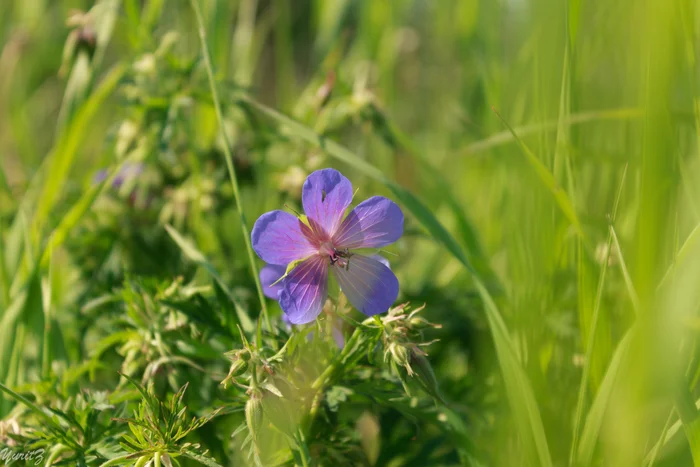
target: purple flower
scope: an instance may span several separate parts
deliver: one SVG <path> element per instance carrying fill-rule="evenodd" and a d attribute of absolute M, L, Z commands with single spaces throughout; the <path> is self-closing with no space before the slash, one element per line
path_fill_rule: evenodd
<path fill-rule="evenodd" d="M 266 296 L 279 300 L 281 307 L 292 324 L 303 324 L 313 321 L 321 312 L 328 293 L 328 274 L 330 268 L 350 303 L 363 313 L 370 316 L 385 312 L 398 297 L 398 280 L 386 264 L 374 257 L 361 255 L 352 251 L 361 248 L 378 248 L 391 244 L 400 238 L 403 232 L 403 213 L 395 203 L 383 197 L 375 196 L 359 204 L 343 219 L 345 212 L 353 198 L 352 186 L 348 179 L 334 169 L 324 169 L 312 173 L 306 180 L 302 189 L 302 201 L 308 224 L 286 212 L 278 210 L 263 214 L 256 222 L 252 231 L 253 250 L 268 264 L 260 273 Z M 299 263 L 277 285 L 271 286 L 285 271 L 291 262 Z"/>
<path fill-rule="evenodd" d="M 144 164 L 142 163 L 126 162 L 116 175 L 112 181 L 112 188 L 118 189 L 128 180 L 141 174 L 144 170 Z M 96 184 L 100 183 L 108 177 L 108 169 L 100 169 L 93 177 L 93 184 Z"/>

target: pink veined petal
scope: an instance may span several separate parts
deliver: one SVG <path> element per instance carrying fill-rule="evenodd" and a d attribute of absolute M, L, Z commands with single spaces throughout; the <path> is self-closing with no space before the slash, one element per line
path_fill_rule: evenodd
<path fill-rule="evenodd" d="M 351 182 L 339 172 L 333 169 L 324 169 L 311 173 L 304 183 L 302 190 L 302 202 L 304 210 L 316 235 L 330 238 L 339 226 L 347 208 L 351 204 L 353 195 Z"/>
<path fill-rule="evenodd" d="M 316 252 L 317 248 L 312 244 L 313 235 L 310 229 L 294 216 L 284 211 L 276 210 L 264 214 L 256 221 L 251 233 L 252 245 L 254 250 L 262 260 L 269 264 L 285 266 L 293 261 L 305 258 Z"/>
<path fill-rule="evenodd" d="M 321 312 L 328 293 L 328 258 L 316 255 L 309 258 L 296 266 L 282 282 L 283 288 L 279 295 L 279 302 L 282 309 L 292 324 L 304 324 L 314 321 Z"/>
<path fill-rule="evenodd" d="M 264 295 L 274 300 L 278 300 L 280 291 L 282 290 L 282 283 L 278 280 L 286 273 L 286 267 L 278 265 L 266 265 L 260 271 L 259 275 Z"/>
<path fill-rule="evenodd" d="M 385 246 L 397 241 L 403 233 L 404 216 L 398 205 L 389 199 L 378 196 L 374 196 L 357 205 L 347 216 L 333 236 L 333 243 L 338 249 L 373 248 Z"/>
<path fill-rule="evenodd" d="M 366 315 L 371 316 L 385 312 L 395 301 L 398 295 L 399 286 L 397 278 L 392 271 L 378 260 L 361 255 L 355 254 L 349 258 L 349 263 L 347 269 L 336 264 L 331 268 L 343 292 L 353 306 Z"/>

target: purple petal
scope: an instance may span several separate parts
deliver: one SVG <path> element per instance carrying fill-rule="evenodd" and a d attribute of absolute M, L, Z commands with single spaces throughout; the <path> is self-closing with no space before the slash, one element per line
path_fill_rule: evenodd
<path fill-rule="evenodd" d="M 286 212 L 278 210 L 265 213 L 256 221 L 251 234 L 253 248 L 260 258 L 267 263 L 277 265 L 285 266 L 293 261 L 306 258 L 318 250 L 308 241 L 311 234 L 310 229 L 294 216 Z"/>
<path fill-rule="evenodd" d="M 279 302 L 282 309 L 293 324 L 304 324 L 313 321 L 321 312 L 328 294 L 328 257 L 314 256 L 299 264 L 292 270 L 282 282 L 283 288 L 279 295 Z"/>
<path fill-rule="evenodd" d="M 391 269 L 390 265 L 389 260 L 378 254 L 373 254 L 368 256 L 370 257 L 368 258 L 376 260 L 388 268 Z"/>
<path fill-rule="evenodd" d="M 260 271 L 259 275 L 264 295 L 271 299 L 278 300 L 278 295 L 282 288 L 281 282 L 276 282 L 286 273 L 286 267 L 278 265 L 266 265 Z"/>
<path fill-rule="evenodd" d="M 381 262 L 362 255 L 356 254 L 350 257 L 347 269 L 336 264 L 332 269 L 341 289 L 353 306 L 366 315 L 371 316 L 382 313 L 387 311 L 397 298 L 399 287 L 397 278 L 391 270 Z"/>
<path fill-rule="evenodd" d="M 330 238 L 340 224 L 346 209 L 350 205 L 353 195 L 351 182 L 339 172 L 333 169 L 324 169 L 311 173 L 304 183 L 302 190 L 302 202 L 306 216 L 310 219 L 314 231 L 322 230 Z"/>
<path fill-rule="evenodd" d="M 93 179 L 92 181 L 95 185 L 100 183 L 106 179 L 108 175 L 108 170 L 106 169 L 102 169 L 100 170 L 94 174 Z"/>
<path fill-rule="evenodd" d="M 144 163 L 130 163 L 128 162 L 123 165 L 121 169 L 115 177 L 112 184 L 113 187 L 118 188 L 128 180 L 137 176 L 143 173 L 144 169 Z"/>
<path fill-rule="evenodd" d="M 345 219 L 333 237 L 333 242 L 337 248 L 372 248 L 385 246 L 395 242 L 401 237 L 403 230 L 404 216 L 397 204 L 385 197 L 375 196 L 361 203 L 352 210 Z"/>
<path fill-rule="evenodd" d="M 111 186 L 114 188 L 119 188 L 127 181 L 143 173 L 145 169 L 145 164 L 138 162 L 126 162 L 112 180 Z M 98 184 L 105 180 L 108 177 L 109 173 L 108 169 L 100 169 L 93 177 L 93 184 Z"/>
<path fill-rule="evenodd" d="M 338 347 L 342 350 L 345 344 L 345 340 L 344 335 L 342 329 L 342 323 L 333 323 L 332 328 L 332 335 Z"/>

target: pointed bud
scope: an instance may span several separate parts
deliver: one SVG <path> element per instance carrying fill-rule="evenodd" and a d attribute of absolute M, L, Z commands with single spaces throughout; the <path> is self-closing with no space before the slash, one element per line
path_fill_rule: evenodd
<path fill-rule="evenodd" d="M 422 388 L 430 395 L 444 404 L 444 400 L 440 394 L 437 380 L 434 372 L 426 356 L 418 349 L 413 349 L 410 354 L 410 364 L 417 380 Z"/>
<path fill-rule="evenodd" d="M 246 422 L 254 442 L 256 442 L 261 427 L 263 422 L 263 415 L 262 394 L 255 390 L 251 395 L 250 399 L 246 402 L 245 411 Z"/>
<path fill-rule="evenodd" d="M 432 323 L 421 317 L 415 316 L 409 319 L 409 323 L 410 327 L 415 330 L 421 330 L 429 328 L 433 328 L 438 329 L 442 328 L 442 325 L 438 324 Z"/>
<path fill-rule="evenodd" d="M 234 361 L 230 368 L 229 372 L 225 379 L 221 382 L 226 389 L 229 384 L 235 377 L 239 376 L 245 372 L 247 368 L 247 362 L 243 359 L 239 359 Z"/>
<path fill-rule="evenodd" d="M 397 366 L 404 367 L 407 371 L 409 375 L 412 375 L 412 370 L 409 364 L 409 353 L 407 349 L 402 345 L 395 342 L 389 343 L 389 352 L 393 361 L 395 362 Z"/>

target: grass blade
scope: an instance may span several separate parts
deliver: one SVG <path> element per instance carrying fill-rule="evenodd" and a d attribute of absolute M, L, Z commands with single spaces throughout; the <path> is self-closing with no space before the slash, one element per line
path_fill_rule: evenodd
<path fill-rule="evenodd" d="M 529 162 L 544 185 L 551 193 L 562 212 L 572 225 L 581 238 L 585 238 L 581 225 L 573 205 L 568 195 L 557 183 L 552 174 L 540 160 L 525 144 L 517 135 L 512 128 L 494 108 L 493 110 L 501 121 L 508 129 L 511 133 Z"/>
<path fill-rule="evenodd" d="M 487 317 L 494 341 L 499 362 L 506 387 L 508 397 L 522 441 L 531 461 L 532 465 L 551 466 L 552 462 L 544 429 L 536 400 L 529 381 L 516 356 L 515 350 L 507 328 L 495 304 L 483 284 L 477 280 L 476 285 L 483 300 Z"/>
<path fill-rule="evenodd" d="M 620 343 L 614 354 L 599 390 L 595 397 L 587 416 L 578 445 L 576 456 L 576 465 L 586 466 L 591 464 L 597 440 L 603 423 L 603 419 L 618 375 L 621 364 L 630 345 L 632 332 L 631 329 L 625 336 Z"/>
<path fill-rule="evenodd" d="M 619 265 L 622 272 L 624 281 L 634 309 L 635 313 L 638 313 L 640 308 L 639 299 L 634 287 L 626 262 L 624 259 L 620 245 L 614 226 L 610 225 L 610 233 L 613 240 L 613 244 L 618 254 Z"/>
<path fill-rule="evenodd" d="M 510 143 L 516 140 L 514 133 L 522 137 L 546 131 L 554 131 L 560 129 L 560 125 L 571 126 L 600 121 L 604 121 L 631 120 L 643 118 L 643 110 L 636 108 L 620 108 L 618 109 L 609 109 L 584 112 L 569 115 L 567 118 L 547 121 L 541 123 L 531 124 L 515 127 L 512 132 L 508 130 L 494 134 L 489 137 L 466 146 L 461 152 L 461 156 L 472 156 L 502 145 Z"/>
<path fill-rule="evenodd" d="M 596 290 L 594 305 L 588 337 L 585 349 L 585 358 L 578 395 L 574 422 L 573 437 L 571 446 L 569 459 L 571 465 L 577 456 L 577 452 L 579 449 L 579 428 L 581 424 L 583 416 L 583 410 L 590 378 L 591 366 L 595 349 L 595 345 L 602 297 L 613 238 L 614 231 L 612 225 L 616 218 L 623 189 L 626 177 L 627 169 L 626 167 L 622 174 L 616 197 L 614 201 L 610 218 L 610 227 L 607 242 L 606 254 L 602 263 L 598 284 Z M 607 373 L 603 380 L 608 378 Z M 599 427 L 595 430 L 596 436 Z M 606 402 L 609 394 L 604 399 Z M 632 295 L 636 297 L 636 293 Z"/>
<path fill-rule="evenodd" d="M 36 234 L 55 205 L 60 200 L 60 196 L 77 153 L 77 149 L 90 127 L 89 123 L 106 99 L 114 90 L 127 70 L 125 64 L 117 64 L 107 75 L 95 91 L 81 107 L 67 129 L 61 136 L 53 151 L 49 156 L 50 161 L 47 168 L 45 183 L 39 198 L 36 212 L 33 221 L 32 233 Z"/>

